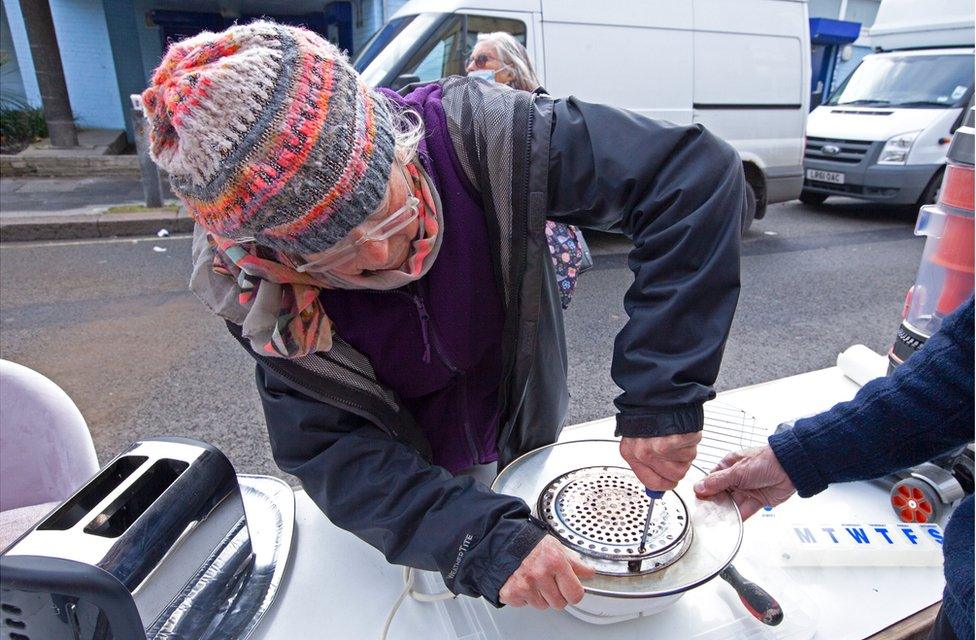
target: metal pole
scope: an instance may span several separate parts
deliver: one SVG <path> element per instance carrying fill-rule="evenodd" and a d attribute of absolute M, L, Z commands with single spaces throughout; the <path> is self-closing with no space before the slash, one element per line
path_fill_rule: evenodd
<path fill-rule="evenodd" d="M 67 90 L 51 10 L 47 0 L 20 0 L 20 6 L 26 29 L 41 98 L 44 116 L 48 129 L 52 146 L 59 147 L 78 147 L 78 140 Z"/>
<path fill-rule="evenodd" d="M 159 172 L 149 153 L 149 145 L 147 123 L 141 108 L 141 102 L 135 94 L 132 98 L 133 106 L 132 113 L 133 128 L 137 153 L 139 160 L 141 180 L 145 198 L 145 203 L 147 208 L 161 207 L 163 203 L 163 192 Z"/>

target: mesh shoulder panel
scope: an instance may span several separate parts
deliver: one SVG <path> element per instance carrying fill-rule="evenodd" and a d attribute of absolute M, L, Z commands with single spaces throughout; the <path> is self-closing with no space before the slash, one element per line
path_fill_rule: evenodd
<path fill-rule="evenodd" d="M 513 285 L 512 257 L 514 217 L 512 194 L 513 172 L 513 157 L 516 114 L 532 101 L 532 94 L 513 90 L 503 85 L 471 81 L 465 78 L 453 77 L 444 81 L 443 104 L 451 140 L 462 167 L 470 180 L 482 193 L 486 205 L 496 222 L 505 300 L 510 301 Z M 487 194 L 484 185 L 490 185 Z"/>

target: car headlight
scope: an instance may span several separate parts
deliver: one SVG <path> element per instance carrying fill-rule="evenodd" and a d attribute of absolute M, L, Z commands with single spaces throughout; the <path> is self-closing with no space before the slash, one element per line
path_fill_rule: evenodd
<path fill-rule="evenodd" d="M 920 131 L 913 131 L 897 135 L 887 140 L 882 150 L 877 162 L 878 164 L 901 165 L 905 164 L 912 146 Z"/>

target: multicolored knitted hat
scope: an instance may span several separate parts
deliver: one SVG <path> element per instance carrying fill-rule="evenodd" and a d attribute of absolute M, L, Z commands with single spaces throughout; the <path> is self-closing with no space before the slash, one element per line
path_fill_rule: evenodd
<path fill-rule="evenodd" d="M 390 114 L 334 45 L 308 30 L 259 21 L 217 33 L 204 32 L 171 46 L 142 97 L 150 126 L 151 156 L 171 176 L 172 186 L 194 219 L 211 233 L 230 239 L 253 237 L 262 245 L 285 252 L 312 253 L 329 248 L 378 208 L 385 194 L 394 154 L 394 131 Z"/>

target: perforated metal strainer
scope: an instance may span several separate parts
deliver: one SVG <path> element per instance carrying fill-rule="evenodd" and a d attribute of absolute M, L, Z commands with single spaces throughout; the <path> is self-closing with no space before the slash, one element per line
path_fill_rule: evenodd
<path fill-rule="evenodd" d="M 597 570 L 597 575 L 582 581 L 586 593 L 613 598 L 654 598 L 683 593 L 715 577 L 732 561 L 741 543 L 742 523 L 736 506 L 726 495 L 705 501 L 696 498 L 691 487 L 705 474 L 694 467 L 676 489 L 657 501 L 644 552 L 639 551 L 647 505 L 643 487 L 620 455 L 618 440 L 580 440 L 558 443 L 537 449 L 520 457 L 503 470 L 491 487 L 497 492 L 520 497 L 534 507 L 535 513 L 559 540 Z"/>
<path fill-rule="evenodd" d="M 692 536 L 685 504 L 677 494 L 669 491 L 657 502 L 648 535 L 644 538 L 644 526 L 649 503 L 643 487 L 631 471 L 620 467 L 601 466 L 578 469 L 562 475 L 551 482 L 538 498 L 537 511 L 552 533 L 565 545 L 589 559 L 598 572 L 608 575 L 632 575 L 659 570 L 678 560 L 690 545 Z"/>

